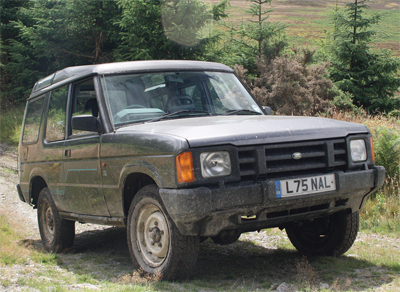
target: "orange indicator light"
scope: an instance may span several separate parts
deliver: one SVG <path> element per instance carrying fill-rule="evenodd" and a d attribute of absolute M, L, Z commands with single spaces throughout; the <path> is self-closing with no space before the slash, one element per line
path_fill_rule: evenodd
<path fill-rule="evenodd" d="M 190 152 L 186 152 L 179 154 L 176 158 L 177 178 L 179 183 L 186 183 L 193 182 L 195 179 L 194 173 L 193 160 L 192 153 Z"/>
<path fill-rule="evenodd" d="M 372 157 L 372 161 L 375 162 L 375 155 L 374 150 L 373 139 L 371 135 L 370 140 L 371 149 Z"/>

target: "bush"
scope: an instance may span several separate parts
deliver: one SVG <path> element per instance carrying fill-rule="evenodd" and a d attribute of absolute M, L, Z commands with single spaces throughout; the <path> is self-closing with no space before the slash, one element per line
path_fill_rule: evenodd
<path fill-rule="evenodd" d="M 386 170 L 386 177 L 390 180 L 397 181 L 400 177 L 400 134 L 396 130 L 388 128 L 383 127 L 375 129 L 374 141 L 376 160 L 376 164 L 384 166 Z"/>
<path fill-rule="evenodd" d="M 361 108 L 359 108 L 353 104 L 353 97 L 350 93 L 346 92 L 344 92 L 341 90 L 335 85 L 330 89 L 329 93 L 333 96 L 333 99 L 329 101 L 330 106 L 336 110 L 343 111 L 350 111 L 355 112 L 359 110 Z"/>
<path fill-rule="evenodd" d="M 272 59 L 265 58 L 256 60 L 259 73 L 259 78 L 249 78 L 248 70 L 240 65 L 235 65 L 234 67 L 238 75 L 251 90 L 253 94 L 260 103 L 271 107 L 273 111 L 279 114 L 290 115 L 314 115 L 326 112 L 338 111 L 353 112 L 357 114 L 361 113 L 362 109 L 354 105 L 353 101 L 353 97 L 349 92 L 344 92 L 334 85 L 327 75 L 327 67 L 331 64 L 327 62 L 317 65 L 310 65 L 313 61 L 313 57 L 316 52 L 316 48 L 302 47 L 292 46 L 292 55 L 279 56 Z"/>
<path fill-rule="evenodd" d="M 277 57 L 270 61 L 258 60 L 257 65 L 261 75 L 252 82 L 245 74 L 247 70 L 238 65 L 235 66 L 236 72 L 251 90 L 253 94 L 261 104 L 270 106 L 275 113 L 287 115 L 314 115 L 319 112 L 326 110 L 329 106 L 328 100 L 332 100 L 333 96 L 330 91 L 333 86 L 331 80 L 325 78 L 328 63 L 308 66 L 306 64 L 310 57 L 305 55 L 303 56 L 295 55 L 291 58 L 287 56 L 281 57 Z"/>

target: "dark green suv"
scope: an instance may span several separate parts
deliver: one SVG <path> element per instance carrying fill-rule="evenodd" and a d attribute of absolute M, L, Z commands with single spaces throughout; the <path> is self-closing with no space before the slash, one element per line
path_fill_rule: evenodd
<path fill-rule="evenodd" d="M 373 146 L 369 130 L 363 125 L 320 118 L 269 115 L 255 100 L 230 68 L 221 64 L 192 61 L 139 61 L 65 68 L 37 82 L 27 102 L 19 149 L 19 183 L 17 187 L 21 200 L 36 207 L 42 243 L 48 251 L 57 252 L 73 245 L 75 232 L 74 221 L 127 227 L 128 245 L 134 265 L 151 274 L 159 273 L 166 279 L 185 277 L 195 264 L 200 240 L 210 237 L 218 244 L 229 244 L 238 239 L 241 233 L 273 227 L 285 229 L 293 245 L 303 253 L 325 255 L 342 255 L 352 246 L 358 231 L 359 210 L 369 195 L 383 184 L 385 168 L 374 165 Z"/>

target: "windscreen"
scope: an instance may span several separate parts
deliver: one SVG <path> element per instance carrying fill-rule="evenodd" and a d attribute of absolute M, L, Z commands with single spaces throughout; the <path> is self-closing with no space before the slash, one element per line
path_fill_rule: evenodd
<path fill-rule="evenodd" d="M 216 115 L 239 114 L 262 114 L 261 109 L 234 74 L 230 73 L 212 72 L 167 72 L 159 73 L 123 75 L 102 75 L 102 86 L 109 112 L 115 126 L 140 122 L 153 122 L 165 119 L 172 119 Z"/>

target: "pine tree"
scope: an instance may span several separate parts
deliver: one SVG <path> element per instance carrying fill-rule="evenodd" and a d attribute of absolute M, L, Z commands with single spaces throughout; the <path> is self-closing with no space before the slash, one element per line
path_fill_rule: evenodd
<path fill-rule="evenodd" d="M 1 41 L 0 52 L 0 60 L 1 64 L 0 69 L 0 97 L 2 105 L 13 103 L 14 98 L 17 97 L 24 96 L 26 91 L 24 84 L 32 82 L 34 75 L 22 68 L 22 64 L 29 64 L 31 59 L 22 57 L 18 54 L 25 49 L 24 46 L 15 46 L 15 42 L 21 40 L 18 38 L 19 30 L 15 26 L 14 22 L 20 19 L 27 22 L 29 20 L 19 13 L 20 8 L 26 8 L 30 7 L 31 3 L 24 0 L 1 0 L 0 5 L 0 21 L 1 19 L 0 28 Z M 19 59 L 21 62 L 21 66 L 15 63 L 15 59 Z"/>
<path fill-rule="evenodd" d="M 225 9 L 229 1 L 225 0 L 222 1 L 214 7 L 210 7 L 200 0 L 154 0 L 150 1 L 146 0 L 119 0 L 118 3 L 122 10 L 122 19 L 117 23 L 121 29 L 122 41 L 118 49 L 117 58 L 121 60 L 170 59 L 202 59 L 206 53 L 209 45 L 219 41 L 218 34 L 216 36 L 208 24 L 214 19 L 218 19 L 226 17 Z"/>
<path fill-rule="evenodd" d="M 12 102 L 24 101 L 29 94 L 35 81 L 53 72 L 68 66 L 109 62 L 113 61 L 112 53 L 119 42 L 119 32 L 118 27 L 114 26 L 115 21 L 120 18 L 120 10 L 114 1 L 102 0 L 74 1 L 41 0 L 17 1 L 2 1 L 2 17 L 1 21 L 2 27 L 2 98 Z"/>
<path fill-rule="evenodd" d="M 285 25 L 281 23 L 275 23 L 268 21 L 269 15 L 273 10 L 273 9 L 264 8 L 273 0 L 247 0 L 251 2 L 247 13 L 253 17 L 249 22 L 243 22 L 238 30 L 236 30 L 236 35 L 231 38 L 232 51 L 236 56 L 236 58 L 232 58 L 234 63 L 238 63 L 244 66 L 248 71 L 248 75 L 260 75 L 256 63 L 257 59 L 262 59 L 265 61 L 269 62 L 281 53 L 287 44 L 285 37 Z M 229 30 L 233 33 L 233 27 Z"/>
<path fill-rule="evenodd" d="M 398 89 L 400 85 L 400 79 L 397 72 L 400 68 L 400 62 L 398 58 L 392 57 L 389 51 L 385 50 L 378 53 L 374 52 L 370 49 L 370 45 L 376 32 L 370 28 L 380 21 L 380 15 L 375 15 L 367 18 L 365 10 L 370 7 L 366 5 L 364 0 L 355 0 L 354 3 L 347 4 L 344 13 L 339 12 L 333 15 L 333 24 L 336 31 L 333 35 L 334 38 L 330 48 L 333 56 L 330 74 L 332 79 L 340 89 L 353 95 L 355 105 L 360 106 L 371 111 L 377 111 L 381 112 L 395 109 L 399 102 L 394 98 L 394 94 Z"/>

